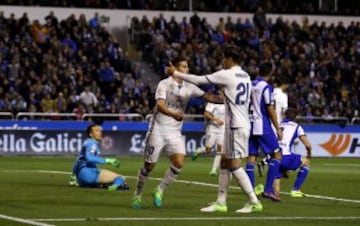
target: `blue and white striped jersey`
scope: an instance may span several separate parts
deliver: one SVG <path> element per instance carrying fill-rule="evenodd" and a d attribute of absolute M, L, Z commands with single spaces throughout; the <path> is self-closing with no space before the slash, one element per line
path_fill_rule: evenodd
<path fill-rule="evenodd" d="M 285 119 L 280 123 L 280 127 L 283 131 L 283 137 L 281 141 L 279 141 L 279 144 L 281 148 L 282 154 L 283 155 L 289 155 L 294 152 L 294 142 L 298 137 L 306 135 L 305 134 L 305 132 L 303 128 L 297 123 L 293 121 Z"/>
<path fill-rule="evenodd" d="M 258 78 L 253 80 L 252 84 L 251 97 L 250 113 L 251 129 L 251 135 L 261 135 L 271 133 L 273 132 L 269 115 L 267 111 L 267 105 L 274 105 L 274 101 L 272 93 L 273 89 L 271 85 L 266 82 L 263 78 Z"/>

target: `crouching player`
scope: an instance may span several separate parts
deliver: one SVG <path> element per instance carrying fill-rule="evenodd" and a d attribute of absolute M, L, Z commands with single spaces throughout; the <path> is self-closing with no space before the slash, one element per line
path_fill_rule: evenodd
<path fill-rule="evenodd" d="M 280 127 L 283 131 L 283 138 L 279 142 L 282 152 L 282 162 L 281 162 L 279 175 L 277 177 L 274 181 L 273 186 L 275 194 L 279 195 L 280 189 L 280 181 L 281 175 L 285 172 L 290 170 L 294 171 L 299 169 L 296 180 L 293 186 L 292 190 L 290 194 L 291 197 L 303 197 L 306 195 L 300 191 L 300 189 L 306 178 L 308 174 L 309 170 L 311 154 L 311 144 L 307 138 L 303 128 L 298 124 L 294 121 L 296 117 L 296 110 L 293 108 L 288 108 L 285 112 L 285 119 L 280 123 Z M 302 156 L 293 152 L 294 148 L 294 142 L 297 137 L 305 146 L 307 152 L 307 156 Z"/>
<path fill-rule="evenodd" d="M 107 187 L 109 191 L 122 190 L 129 190 L 125 177 L 117 173 L 107 169 L 101 169 L 97 167 L 97 164 L 108 164 L 114 166 L 118 168 L 120 165 L 119 161 L 115 158 L 104 158 L 99 156 L 100 152 L 99 143 L 102 139 L 102 129 L 100 125 L 96 124 L 91 124 L 93 125 L 88 126 L 87 131 L 88 139 L 84 143 L 78 158 L 74 163 L 73 169 L 73 173 L 70 180 L 70 185 L 77 185 L 77 184 L 81 187 Z"/>

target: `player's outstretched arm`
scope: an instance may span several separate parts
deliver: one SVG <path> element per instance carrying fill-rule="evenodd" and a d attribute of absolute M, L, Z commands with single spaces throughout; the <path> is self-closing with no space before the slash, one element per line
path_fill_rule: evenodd
<path fill-rule="evenodd" d="M 205 93 L 202 97 L 205 101 L 218 104 L 223 104 L 224 102 L 224 97 L 221 95 L 216 95 L 209 93 Z"/>
<path fill-rule="evenodd" d="M 165 67 L 164 71 L 166 75 L 173 76 L 177 77 L 192 83 L 197 85 L 202 84 L 208 84 L 212 83 L 205 77 L 207 76 L 203 76 L 188 74 L 182 73 L 178 71 L 176 71 L 176 68 L 170 63 L 168 67 Z"/>
<path fill-rule="evenodd" d="M 116 167 L 117 168 L 121 167 L 120 166 L 120 161 L 118 159 L 114 158 L 105 158 L 104 161 L 105 159 L 105 163 Z"/>

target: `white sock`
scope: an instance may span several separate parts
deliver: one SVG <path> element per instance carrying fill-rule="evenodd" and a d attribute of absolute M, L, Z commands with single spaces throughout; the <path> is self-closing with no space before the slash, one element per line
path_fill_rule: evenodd
<path fill-rule="evenodd" d="M 148 180 L 149 176 L 148 177 L 149 172 L 144 168 L 140 168 L 142 169 L 139 169 L 137 179 L 137 184 L 136 189 L 134 193 L 136 195 L 141 196 L 143 191 L 144 185 Z"/>
<path fill-rule="evenodd" d="M 221 158 L 221 154 L 219 153 L 218 152 L 214 158 L 212 169 L 212 171 L 216 171 L 220 166 Z"/>
<path fill-rule="evenodd" d="M 200 147 L 202 148 L 199 148 L 195 150 L 197 154 L 205 153 L 206 152 L 205 149 L 206 151 L 205 147 Z"/>
<path fill-rule="evenodd" d="M 221 204 L 222 205 L 226 205 L 226 201 L 227 197 L 228 188 L 230 181 L 230 174 L 228 169 L 222 169 L 220 170 L 219 179 L 219 183 L 218 192 L 217 203 Z"/>
<path fill-rule="evenodd" d="M 157 188 L 160 193 L 163 193 L 164 190 L 174 182 L 181 171 L 182 170 L 175 167 L 176 166 L 171 165 L 167 170 L 162 180 L 158 186 Z"/>
<path fill-rule="evenodd" d="M 232 172 L 233 176 L 235 177 L 238 183 L 246 194 L 247 194 L 251 203 L 258 203 L 259 201 L 255 193 L 250 180 L 247 174 L 242 167 L 241 167 L 233 171 Z"/>

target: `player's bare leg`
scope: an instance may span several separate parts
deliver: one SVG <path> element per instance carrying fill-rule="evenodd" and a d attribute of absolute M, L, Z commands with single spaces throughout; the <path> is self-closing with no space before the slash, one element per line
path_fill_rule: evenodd
<path fill-rule="evenodd" d="M 156 190 L 153 195 L 154 197 L 154 204 L 157 208 L 162 206 L 162 197 L 164 190 L 172 184 L 176 179 L 180 173 L 185 161 L 185 155 L 183 154 L 174 154 L 169 157 L 170 159 L 171 164 L 170 166 L 165 173 L 165 174 L 162 180 L 159 185 L 158 185 Z"/>
<path fill-rule="evenodd" d="M 292 190 L 290 194 L 291 197 L 305 197 L 306 195 L 302 192 L 300 190 L 301 187 L 308 175 L 310 167 L 310 161 L 308 158 L 304 157 L 302 159 L 302 164 L 298 172 L 297 177 Z"/>
<path fill-rule="evenodd" d="M 152 163 L 144 162 L 143 168 L 139 169 L 137 177 L 137 183 L 136 187 L 132 201 L 132 205 L 131 206 L 136 209 L 142 208 L 141 207 L 141 198 L 143 191 L 145 183 L 147 182 L 149 177 L 149 173 L 153 170 L 156 164 L 154 163 Z"/>
<path fill-rule="evenodd" d="M 218 175 L 218 171 L 220 167 L 221 158 L 222 154 L 222 145 L 218 144 L 217 145 L 216 154 L 214 158 L 212 168 L 209 174 L 211 176 L 216 176 Z"/>

